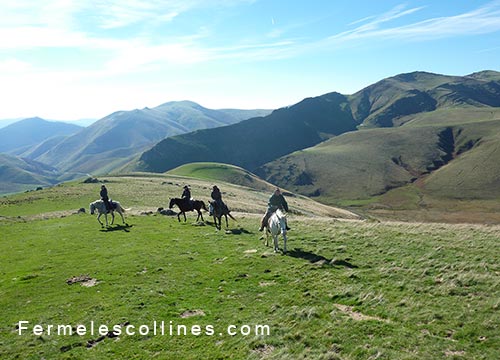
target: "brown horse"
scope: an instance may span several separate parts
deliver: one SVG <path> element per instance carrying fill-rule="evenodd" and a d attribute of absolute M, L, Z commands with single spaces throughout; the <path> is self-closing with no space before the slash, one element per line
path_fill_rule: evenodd
<path fill-rule="evenodd" d="M 196 200 L 190 201 L 186 199 L 176 198 L 170 198 L 169 209 L 172 209 L 175 204 L 180 210 L 178 217 L 180 223 L 180 215 L 183 214 L 186 222 L 186 217 L 185 213 L 188 211 L 197 211 L 198 215 L 196 222 L 201 218 L 202 221 L 204 221 L 203 216 L 201 212 L 201 209 L 208 211 L 206 207 L 204 202 L 200 200 Z"/>
<path fill-rule="evenodd" d="M 236 219 L 231 215 L 229 209 L 224 203 L 221 210 L 221 207 L 214 201 L 209 201 L 210 212 L 213 214 L 214 221 L 215 225 L 218 230 L 221 230 L 221 220 L 222 216 L 225 216 L 226 224 L 226 228 L 228 228 L 228 216 L 232 218 L 232 219 L 236 221 Z"/>

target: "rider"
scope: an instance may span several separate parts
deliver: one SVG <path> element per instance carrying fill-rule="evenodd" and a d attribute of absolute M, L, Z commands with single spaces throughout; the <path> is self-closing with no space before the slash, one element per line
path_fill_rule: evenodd
<path fill-rule="evenodd" d="M 219 188 L 215 185 L 214 184 L 211 194 L 211 198 L 213 199 L 216 206 L 223 211 L 227 209 L 227 212 L 229 212 L 227 208 L 227 207 L 222 200 L 222 195 Z"/>
<path fill-rule="evenodd" d="M 107 190 L 106 186 L 103 184 L 101 187 L 100 196 L 104 203 L 107 211 L 108 213 L 111 209 L 111 204 L 110 204 Z"/>
<path fill-rule="evenodd" d="M 288 212 L 288 205 L 286 201 L 279 188 L 277 187 L 269 199 L 268 203 L 268 207 L 266 212 L 261 221 L 261 225 L 258 231 L 263 231 L 270 216 L 278 209 Z M 291 230 L 290 229 L 287 224 L 287 230 Z"/>
<path fill-rule="evenodd" d="M 191 209 L 193 208 L 192 204 L 191 193 L 189 188 L 186 184 L 183 188 L 183 192 L 181 196 L 182 200 L 183 198 L 185 202 Z"/>

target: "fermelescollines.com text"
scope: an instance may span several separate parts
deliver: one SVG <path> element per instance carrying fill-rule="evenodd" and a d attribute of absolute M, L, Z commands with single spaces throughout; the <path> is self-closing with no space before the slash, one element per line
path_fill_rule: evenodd
<path fill-rule="evenodd" d="M 91 320 L 88 324 L 35 324 L 29 321 L 19 320 L 16 326 L 16 330 L 19 336 L 27 335 L 40 336 L 44 335 L 49 336 L 71 336 L 75 335 L 82 336 L 105 336 L 111 333 L 115 336 L 219 336 L 269 336 L 271 332 L 270 326 L 261 324 L 253 325 L 244 324 L 238 325 L 216 326 L 208 324 L 204 325 L 196 324 L 191 325 L 177 324 L 172 321 L 153 321 L 148 324 L 133 325 L 129 323 L 113 325 L 100 324 Z"/>

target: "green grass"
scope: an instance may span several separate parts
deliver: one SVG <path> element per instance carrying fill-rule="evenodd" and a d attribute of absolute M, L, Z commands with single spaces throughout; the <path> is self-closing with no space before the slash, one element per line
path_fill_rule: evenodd
<path fill-rule="evenodd" d="M 37 200 L 19 195 L 17 203 L 2 203 L 0 225 L 0 305 L 2 312 L 0 327 L 0 358 L 45 358 L 80 359 L 87 358 L 186 359 L 205 358 L 260 359 L 365 359 L 369 358 L 406 359 L 438 358 L 495 359 L 499 345 L 500 308 L 498 227 L 335 221 L 323 218 L 290 217 L 289 255 L 275 255 L 259 241 L 258 216 L 239 214 L 238 223 L 230 222 L 230 232 L 217 232 L 211 224 L 196 227 L 191 213 L 187 223 L 179 223 L 174 217 L 128 215 L 128 227 L 116 226 L 105 232 L 88 213 L 34 218 L 27 215 L 38 209 L 56 211 L 67 205 L 49 200 L 56 196 L 44 189 Z M 100 336 L 17 335 L 16 324 L 21 320 L 44 325 L 53 324 L 90 325 L 90 321 L 111 326 L 119 324 L 151 325 L 154 320 L 179 325 L 214 326 L 214 335 L 161 336 L 141 335 L 106 338 L 89 349 L 85 345 Z M 148 178 L 119 178 L 109 186 L 121 194 L 124 203 L 132 203 Z M 269 325 L 270 335 L 230 336 L 224 333 L 227 325 Z M 80 183 L 52 189 L 64 195 L 68 205 L 86 201 L 86 195 L 77 195 Z M 67 285 L 66 279 L 85 274 L 98 280 L 98 285 L 87 288 L 77 284 Z M 198 315 L 182 319 L 183 312 L 199 310 Z"/>

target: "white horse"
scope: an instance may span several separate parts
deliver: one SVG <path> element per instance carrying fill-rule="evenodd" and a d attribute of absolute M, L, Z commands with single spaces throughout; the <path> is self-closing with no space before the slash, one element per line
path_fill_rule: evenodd
<path fill-rule="evenodd" d="M 96 209 L 98 213 L 97 219 L 101 226 L 105 226 L 100 220 L 101 215 L 104 214 L 105 216 L 106 226 L 109 226 L 107 216 L 108 210 L 107 212 L 106 206 L 103 200 L 96 200 L 90 204 L 90 214 L 93 215 Z M 111 226 L 114 222 L 114 211 L 117 211 L 120 215 L 122 219 L 122 223 L 126 225 L 123 214 L 126 210 L 121 205 L 118 201 L 110 201 L 112 209 L 111 208 L 110 212 L 112 216 Z"/>
<path fill-rule="evenodd" d="M 283 253 L 287 252 L 286 242 L 287 244 L 287 235 L 286 237 L 287 230 L 286 213 L 279 209 L 277 209 L 268 219 L 266 235 L 266 246 L 269 246 L 268 232 L 270 232 L 273 238 L 274 246 L 274 252 L 279 252 L 278 241 L 278 237 L 281 233 L 284 243 Z"/>

